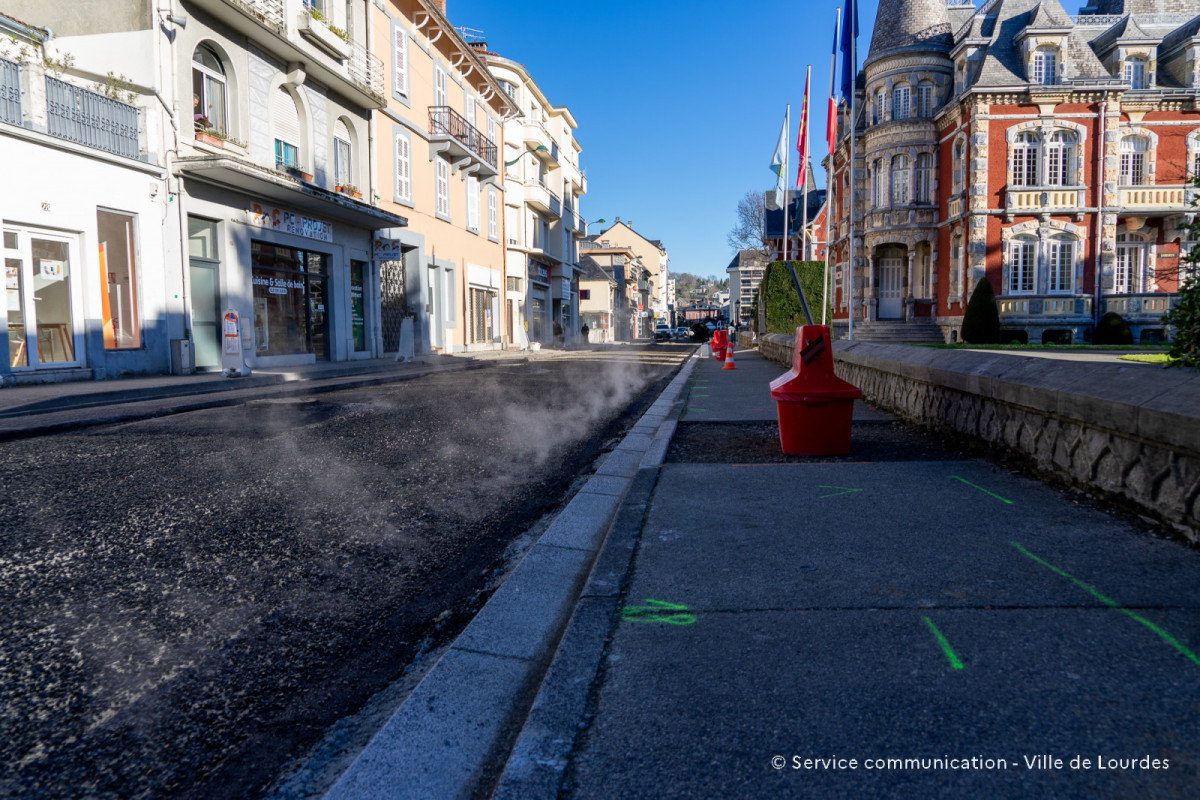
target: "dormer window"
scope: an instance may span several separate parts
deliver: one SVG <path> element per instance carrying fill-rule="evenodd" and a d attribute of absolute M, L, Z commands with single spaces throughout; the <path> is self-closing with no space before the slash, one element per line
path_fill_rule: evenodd
<path fill-rule="evenodd" d="M 1057 72 L 1058 52 L 1056 48 L 1050 47 L 1041 47 L 1034 51 L 1031 63 L 1031 82 L 1038 85 L 1053 85 L 1057 83 Z"/>
<path fill-rule="evenodd" d="M 1131 85 L 1132 90 L 1143 89 L 1147 88 L 1147 61 L 1143 58 L 1131 58 L 1124 61 L 1123 76 L 1123 80 Z"/>
<path fill-rule="evenodd" d="M 901 120 L 909 118 L 910 114 L 910 88 L 907 86 L 898 86 L 893 90 L 892 103 L 892 120 Z"/>

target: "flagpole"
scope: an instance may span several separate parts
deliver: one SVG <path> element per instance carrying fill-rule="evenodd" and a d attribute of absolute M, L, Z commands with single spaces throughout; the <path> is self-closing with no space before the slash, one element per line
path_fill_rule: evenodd
<path fill-rule="evenodd" d="M 848 339 L 853 342 L 854 337 L 855 263 L 854 240 L 855 229 L 856 151 L 855 145 L 856 121 L 857 67 L 857 55 L 856 50 L 857 32 L 856 28 L 857 14 L 851 21 L 851 37 L 850 47 L 852 71 L 850 78 L 850 115 L 848 127 L 850 139 L 849 188 L 848 198 L 849 220 L 849 259 L 850 293 Z"/>
<path fill-rule="evenodd" d="M 822 312 L 823 325 L 825 318 L 825 308 L 829 307 L 831 317 L 836 294 L 830 260 L 835 241 L 834 233 L 838 226 L 834 210 L 834 182 L 833 178 L 836 144 L 836 127 L 834 140 L 829 155 L 829 165 L 827 171 L 826 226 L 825 285 L 827 293 Z M 829 95 L 832 103 L 836 84 L 836 65 L 838 46 L 838 38 L 841 27 L 841 17 L 842 9 L 838 6 L 835 24 L 834 44 L 831 56 L 830 91 Z M 827 139 L 830 122 L 827 118 Z M 836 115 L 836 104 L 834 110 Z M 836 119 L 833 123 L 836 126 Z"/>
<path fill-rule="evenodd" d="M 783 258 L 784 262 L 789 262 L 788 233 L 788 192 L 785 179 L 783 183 L 784 188 L 782 201 L 783 205 Z M 785 133 L 784 142 L 790 141 L 790 103 L 786 106 L 785 117 Z M 787 176 L 789 172 L 788 148 L 785 146 L 784 153 L 783 175 Z"/>
<path fill-rule="evenodd" d="M 805 177 L 802 193 L 801 255 L 801 260 L 806 261 L 809 257 L 807 226 L 808 219 L 807 214 L 807 190 L 808 178 L 807 165 L 809 141 L 808 133 L 809 123 L 808 119 L 810 106 L 809 96 L 811 81 L 811 65 L 808 65 L 806 73 L 806 83 L 802 121 L 803 128 L 801 132 L 804 142 L 804 150 L 801 157 L 807 160 L 798 167 L 804 171 Z"/>

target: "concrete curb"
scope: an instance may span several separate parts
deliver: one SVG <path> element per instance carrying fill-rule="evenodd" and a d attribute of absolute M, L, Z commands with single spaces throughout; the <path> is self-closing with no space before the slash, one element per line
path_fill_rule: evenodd
<path fill-rule="evenodd" d="M 643 465 L 660 463 L 675 426 L 671 413 L 698 361 L 694 354 L 625 438 L 563 510 L 472 621 L 327 794 L 327 800 L 370 798 L 467 798 L 477 790 L 490 764 L 506 756 L 510 737 L 521 724 L 590 576 L 596 581 L 597 558 L 619 508 Z"/>

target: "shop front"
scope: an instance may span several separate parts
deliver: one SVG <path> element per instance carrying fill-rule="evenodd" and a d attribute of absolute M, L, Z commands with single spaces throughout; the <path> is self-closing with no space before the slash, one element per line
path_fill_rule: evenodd
<path fill-rule="evenodd" d="M 528 316 L 530 341 L 550 344 L 552 340 L 552 326 L 550 316 L 550 271 L 548 266 L 530 258 L 528 267 L 529 287 L 529 297 Z"/>

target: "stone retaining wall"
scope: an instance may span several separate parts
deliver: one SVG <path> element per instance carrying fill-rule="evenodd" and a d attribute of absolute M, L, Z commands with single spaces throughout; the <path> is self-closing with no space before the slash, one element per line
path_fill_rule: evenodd
<path fill-rule="evenodd" d="M 1031 458 L 1039 469 L 1088 490 L 1098 490 L 1144 514 L 1165 521 L 1200 544 L 1200 372 L 1189 369 L 1164 369 L 1148 365 L 1076 362 L 1010 354 L 843 341 L 834 342 L 836 372 L 857 386 L 878 406 L 919 424 L 971 436 Z M 794 337 L 773 335 L 760 336 L 759 349 L 766 357 L 790 366 Z"/>

